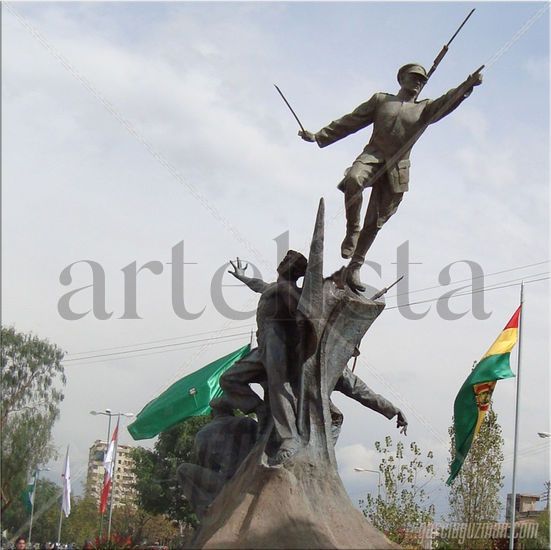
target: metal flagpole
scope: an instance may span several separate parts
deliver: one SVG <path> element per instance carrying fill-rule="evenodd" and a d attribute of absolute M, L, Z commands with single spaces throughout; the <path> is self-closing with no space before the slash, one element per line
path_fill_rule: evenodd
<path fill-rule="evenodd" d="M 61 544 L 61 530 L 62 526 L 63 508 L 63 492 L 61 496 L 60 515 L 58 529 L 58 533 L 57 540 L 58 544 Z"/>
<path fill-rule="evenodd" d="M 104 456 L 104 460 L 109 448 L 111 433 L 110 435 L 111 423 L 111 415 L 109 410 L 108 418 L 109 418 L 108 422 L 108 426 L 106 444 Z M 103 525 L 104 513 L 100 513 L 100 526 L 99 539 L 101 543 L 103 531 Z M 101 495 L 101 490 L 100 493 Z"/>
<path fill-rule="evenodd" d="M 112 476 L 111 486 L 110 503 L 108 525 L 107 540 L 110 541 L 111 528 L 113 507 L 114 499 L 114 495 L 116 480 L 116 474 L 118 443 L 118 439 L 119 435 L 118 433 L 118 429 L 120 422 L 121 413 L 118 413 L 117 417 L 117 438 L 115 439 L 115 443 L 113 457 L 113 464 L 111 476 Z"/>
<path fill-rule="evenodd" d="M 65 484 L 63 484 L 63 488 L 61 497 L 60 508 L 60 515 L 57 540 L 58 544 L 61 544 L 61 531 L 62 527 L 63 509 L 63 504 L 65 488 Z M 67 464 L 68 458 L 69 448 L 69 444 L 67 447 L 66 457 L 65 462 L 63 467 L 64 469 L 64 473 L 63 471 L 62 478 L 65 474 L 65 469 Z"/>
<path fill-rule="evenodd" d="M 521 310 L 519 320 L 518 351 L 517 360 L 517 373 L 515 419 L 514 441 L 513 464 L 512 484 L 511 505 L 511 522 L 510 531 L 509 550 L 514 550 L 515 527 L 516 505 L 516 472 L 517 460 L 518 438 L 518 426 L 519 412 L 520 390 L 521 360 L 521 351 L 523 323 L 523 302 L 524 282 L 521 283 L 520 298 L 520 304 Z"/>
<path fill-rule="evenodd" d="M 33 492 L 31 506 L 31 514 L 29 527 L 28 544 L 31 548 L 31 542 L 33 521 L 35 501 L 39 477 L 41 471 L 38 467 L 35 471 Z"/>

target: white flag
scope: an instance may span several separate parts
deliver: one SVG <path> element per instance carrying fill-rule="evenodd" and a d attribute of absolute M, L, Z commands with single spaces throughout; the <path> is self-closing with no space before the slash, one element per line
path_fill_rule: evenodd
<path fill-rule="evenodd" d="M 62 509 L 66 517 L 68 517 L 71 511 L 71 503 L 70 499 L 71 495 L 71 477 L 70 473 L 69 452 L 69 447 L 68 445 L 64 468 L 62 475 L 63 490 L 62 499 Z"/>

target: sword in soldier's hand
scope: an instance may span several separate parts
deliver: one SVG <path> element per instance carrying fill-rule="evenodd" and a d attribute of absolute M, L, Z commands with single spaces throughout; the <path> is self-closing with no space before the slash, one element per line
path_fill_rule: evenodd
<path fill-rule="evenodd" d="M 314 134 L 306 130 L 298 117 L 286 98 L 279 87 L 275 84 L 273 84 L 281 97 L 291 112 L 293 116 L 297 122 L 300 128 L 299 135 L 300 136 L 307 141 L 315 142 Z"/>

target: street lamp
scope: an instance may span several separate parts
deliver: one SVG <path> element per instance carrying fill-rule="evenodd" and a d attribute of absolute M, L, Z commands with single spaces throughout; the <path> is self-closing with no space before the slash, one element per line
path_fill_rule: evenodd
<path fill-rule="evenodd" d="M 551 433 L 547 432 L 538 432 L 538 436 L 541 438 L 547 438 L 551 437 Z"/>
<path fill-rule="evenodd" d="M 34 478 L 34 487 L 32 496 L 30 521 L 29 528 L 28 543 L 30 547 L 31 545 L 32 529 L 33 523 L 34 509 L 37 489 L 38 487 L 38 483 L 40 472 L 45 471 L 50 471 L 50 468 L 36 468 Z"/>
<path fill-rule="evenodd" d="M 378 474 L 378 497 L 380 497 L 381 487 L 381 472 L 379 471 L 368 469 L 355 467 L 353 471 L 360 472 L 369 472 Z"/>
<path fill-rule="evenodd" d="M 113 413 L 111 409 L 107 408 L 103 411 L 90 411 L 90 414 L 95 416 L 100 415 L 109 416 L 106 443 L 106 450 L 104 454 L 104 460 L 108 451 L 109 445 L 109 441 L 111 430 L 111 418 L 116 416 L 119 421 L 121 417 L 134 417 L 134 412 L 121 412 Z M 112 481 L 111 485 L 108 527 L 107 539 L 110 540 L 112 516 L 113 502 L 115 483 L 116 462 L 118 442 L 118 437 L 116 438 L 113 459 L 113 466 L 111 476 Z M 100 533 L 99 537 L 101 542 L 103 530 L 103 512 L 100 519 Z"/>

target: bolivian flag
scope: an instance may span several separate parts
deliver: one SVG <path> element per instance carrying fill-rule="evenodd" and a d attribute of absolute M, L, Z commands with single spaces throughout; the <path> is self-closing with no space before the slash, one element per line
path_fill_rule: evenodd
<path fill-rule="evenodd" d="M 517 341 L 521 307 L 519 307 L 496 340 L 472 371 L 462 386 L 455 400 L 454 405 L 455 457 L 450 469 L 450 475 L 447 482 L 449 486 L 459 472 L 474 439 L 478 433 L 490 404 L 492 393 L 497 380 L 514 377 L 513 373 L 510 368 L 510 353 Z"/>

